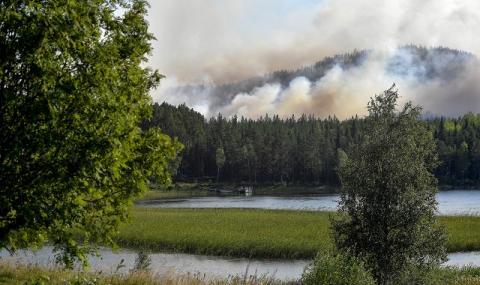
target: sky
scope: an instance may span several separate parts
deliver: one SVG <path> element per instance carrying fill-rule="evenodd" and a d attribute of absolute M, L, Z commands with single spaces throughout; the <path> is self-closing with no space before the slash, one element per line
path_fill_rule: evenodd
<path fill-rule="evenodd" d="M 444 46 L 467 51 L 476 55 L 480 55 L 480 1 L 474 0 L 273 0 L 152 0 L 148 18 L 150 29 L 157 39 L 153 44 L 153 51 L 148 64 L 166 76 L 161 88 L 152 92 L 153 101 L 179 104 L 182 100 L 206 115 L 229 109 L 229 116 L 239 110 L 226 107 L 212 110 L 208 95 L 182 94 L 180 99 L 165 95 L 165 89 L 188 84 L 219 84 L 236 81 L 282 69 L 292 69 L 313 63 L 327 56 L 364 49 L 373 49 L 387 53 L 398 46 L 412 44 L 427 46 Z M 389 86 L 385 86 L 393 77 L 383 80 L 372 79 L 370 83 L 358 101 L 359 107 L 352 108 L 347 112 L 336 107 L 327 111 L 331 113 L 358 113 L 365 104 L 368 97 Z M 469 109 L 456 108 L 455 113 L 470 111 L 480 112 L 480 102 L 473 97 L 467 106 L 473 104 Z M 413 91 L 420 92 L 417 85 L 414 89 L 409 82 L 399 86 L 409 97 Z M 444 112 L 445 106 L 431 107 L 433 112 Z M 293 113 L 300 113 L 306 110 L 299 106 Z M 368 78 L 381 76 L 377 74 L 365 74 Z M 477 88 L 469 88 L 470 92 L 476 92 Z M 268 112 L 276 112 L 275 108 L 270 108 Z M 430 92 L 437 91 L 424 87 Z M 382 85 L 374 89 L 374 84 Z M 445 104 L 453 100 L 449 97 Z M 469 82 L 477 80 L 474 76 Z M 461 81 L 457 85 L 463 86 Z"/>

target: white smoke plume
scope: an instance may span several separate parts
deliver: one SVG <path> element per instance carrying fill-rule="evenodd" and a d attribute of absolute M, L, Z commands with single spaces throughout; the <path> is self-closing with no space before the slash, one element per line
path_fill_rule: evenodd
<path fill-rule="evenodd" d="M 284 117 L 303 114 L 313 114 L 319 116 L 335 115 L 340 118 L 365 113 L 365 106 L 369 97 L 387 88 L 395 81 L 403 101 L 411 100 L 415 103 L 423 105 L 425 110 L 440 115 L 455 116 L 469 111 L 480 112 L 480 69 L 476 60 L 465 64 L 465 68 L 446 72 L 451 78 L 440 76 L 426 78 L 424 66 L 417 64 L 410 54 L 399 55 L 396 47 L 408 44 L 428 46 L 443 46 L 480 54 L 480 43 L 477 39 L 480 25 L 480 0 L 427 0 L 423 1 L 405 0 L 337 0 L 297 1 L 309 4 L 303 9 L 273 17 L 274 26 L 263 25 L 267 20 L 254 18 L 265 14 L 257 11 L 271 10 L 289 0 L 241 0 L 223 1 L 163 0 L 151 2 L 150 21 L 152 29 L 158 40 L 155 44 L 151 64 L 167 76 L 159 89 L 152 94 L 155 101 L 176 104 L 184 103 L 207 116 L 214 116 L 220 112 L 228 116 L 236 115 L 256 118 L 265 114 L 278 114 Z M 339 65 L 333 67 L 322 77 L 314 80 L 303 77 L 294 78 L 287 85 L 273 82 L 259 85 L 246 92 L 230 93 L 219 93 L 214 86 L 225 83 L 263 75 L 281 69 L 291 70 L 314 62 L 327 56 L 351 51 L 355 49 L 370 49 L 374 50 L 362 64 L 347 69 Z M 449 53 L 433 57 L 430 65 L 450 68 L 444 63 L 451 60 Z M 391 59 L 395 53 L 397 58 L 397 66 L 391 67 Z M 171 87 L 193 84 L 179 89 Z"/>
<path fill-rule="evenodd" d="M 453 63 L 462 59 L 462 55 L 446 60 L 451 54 L 433 57 L 429 66 L 416 63 L 411 53 L 400 50 L 393 52 L 383 51 L 372 51 L 361 65 L 345 68 L 338 64 L 329 69 L 324 76 L 313 82 L 302 76 L 296 77 L 285 86 L 276 82 L 259 85 L 249 92 L 243 92 L 231 94 L 217 92 L 213 86 L 191 86 L 187 88 L 169 88 L 166 84 L 161 87 L 162 100 L 174 104 L 185 103 L 208 117 L 221 113 L 227 116 L 233 115 L 256 118 L 269 114 L 277 114 L 282 117 L 299 116 L 303 114 L 312 114 L 320 117 L 335 116 L 344 119 L 356 114 L 363 115 L 366 111 L 365 107 L 370 97 L 381 92 L 393 83 L 397 84 L 403 102 L 410 101 L 423 106 L 425 111 L 438 115 L 455 116 L 468 112 L 480 112 L 480 67 L 477 60 L 472 57 L 453 68 Z M 430 75 L 428 68 L 444 73 Z"/>

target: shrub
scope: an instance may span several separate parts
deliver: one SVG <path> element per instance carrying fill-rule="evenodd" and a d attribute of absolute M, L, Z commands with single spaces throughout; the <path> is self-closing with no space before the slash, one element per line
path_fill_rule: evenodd
<path fill-rule="evenodd" d="M 302 284 L 309 285 L 348 285 L 352 284 L 361 285 L 374 285 L 375 282 L 371 274 L 366 270 L 362 261 L 346 252 L 338 252 L 324 251 L 319 253 L 318 253 L 314 261 L 305 271 L 302 276 Z"/>

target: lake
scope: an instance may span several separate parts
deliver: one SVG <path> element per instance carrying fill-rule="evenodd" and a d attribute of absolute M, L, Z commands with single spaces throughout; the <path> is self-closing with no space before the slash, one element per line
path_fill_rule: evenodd
<path fill-rule="evenodd" d="M 278 196 L 270 195 L 266 196 L 260 195 L 244 196 L 246 195 L 195 197 L 191 198 L 152 200 L 137 203 L 142 206 L 166 208 L 249 208 L 272 209 L 299 210 L 328 211 L 334 211 L 337 207 L 339 198 L 338 194 L 313 194 L 311 195 L 300 195 Z M 440 215 L 478 215 L 480 212 L 480 190 L 452 190 L 448 191 L 442 191 L 437 194 L 438 207 Z"/>
<path fill-rule="evenodd" d="M 243 258 L 232 258 L 184 254 L 164 253 L 154 253 L 150 254 L 151 260 L 151 269 L 153 273 L 163 274 L 175 272 L 178 273 L 196 273 L 205 274 L 205 278 L 212 278 L 216 277 L 227 278 L 233 275 L 255 275 L 260 276 L 265 275 L 272 276 L 281 280 L 288 280 L 299 279 L 304 269 L 311 262 L 308 260 L 251 260 Z M 101 257 L 91 256 L 89 259 L 92 267 L 96 272 L 101 271 L 105 273 L 123 273 L 127 272 L 133 268 L 137 254 L 134 250 L 121 250 L 114 252 L 103 247 L 100 251 Z M 0 251 L 0 259 L 13 263 L 17 262 L 25 264 L 35 264 L 45 266 L 54 266 L 54 258 L 52 252 L 52 247 L 47 246 L 35 252 L 27 250 L 19 251 L 16 255 L 10 256 L 6 250 Z M 449 254 L 449 261 L 444 265 L 453 265 L 457 266 L 468 265 L 480 266 L 480 252 L 467 252 L 463 253 L 453 253 Z M 123 266 L 117 270 L 118 265 L 123 258 Z"/>

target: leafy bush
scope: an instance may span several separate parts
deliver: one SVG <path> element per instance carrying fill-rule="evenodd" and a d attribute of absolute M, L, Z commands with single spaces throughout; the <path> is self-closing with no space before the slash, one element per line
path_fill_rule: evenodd
<path fill-rule="evenodd" d="M 319 253 L 318 253 L 314 261 L 305 271 L 302 276 L 302 284 L 309 285 L 348 285 L 352 284 L 361 285 L 374 285 L 375 282 L 371 274 L 366 270 L 362 261 L 346 252 L 338 252 L 324 251 Z"/>

